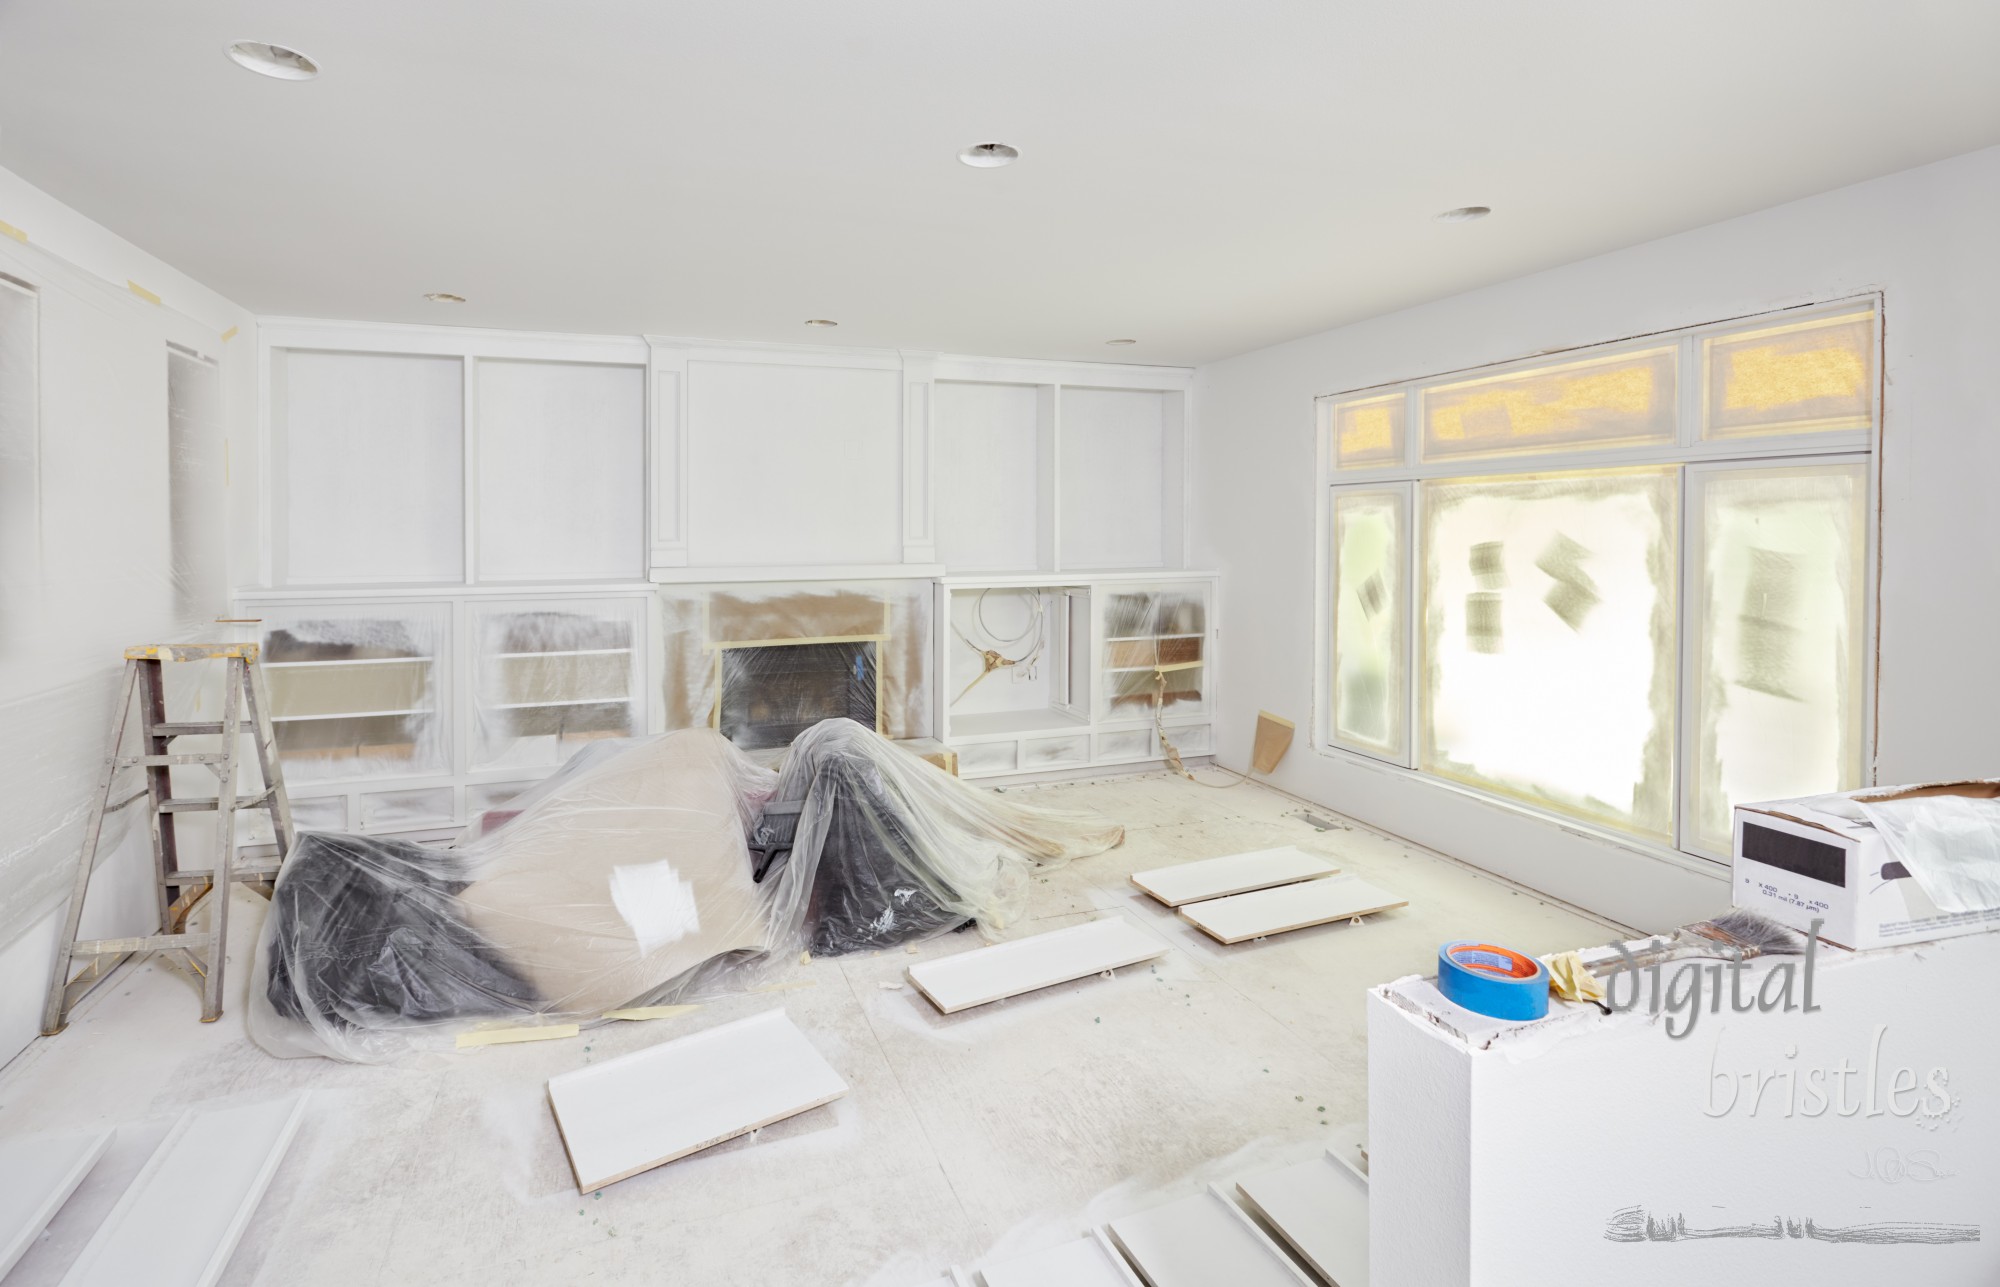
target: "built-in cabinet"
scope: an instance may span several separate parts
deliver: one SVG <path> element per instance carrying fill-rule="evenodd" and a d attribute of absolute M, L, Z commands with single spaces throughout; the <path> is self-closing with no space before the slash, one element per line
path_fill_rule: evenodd
<path fill-rule="evenodd" d="M 943 578 L 937 588 L 938 737 L 957 752 L 963 776 L 984 777 L 1136 763 L 1165 758 L 1167 740 L 1184 757 L 1210 753 L 1216 580 L 1210 575 L 1177 571 L 1143 576 Z"/>
<path fill-rule="evenodd" d="M 632 736 L 656 729 L 648 588 L 609 593 L 551 593 L 501 597 L 471 591 L 436 597 L 244 594 L 238 609 L 262 643 L 275 732 L 300 826 L 379 833 L 449 829 L 498 806 L 596 739 Z"/>
<path fill-rule="evenodd" d="M 683 645 L 708 631 L 688 606 L 824 585 L 894 604 L 883 647 L 884 726 L 955 746 L 967 777 L 1030 773 L 1161 759 L 1161 729 L 1185 755 L 1208 751 L 1215 578 L 1187 570 L 1186 467 L 1192 372 L 1176 368 L 980 359 L 893 351 L 272 320 L 262 325 L 259 586 L 239 591 L 237 607 L 265 644 L 279 744 L 304 824 L 375 832 L 445 830 L 494 808 L 595 741 L 721 720 L 709 654 L 690 660 Z"/>

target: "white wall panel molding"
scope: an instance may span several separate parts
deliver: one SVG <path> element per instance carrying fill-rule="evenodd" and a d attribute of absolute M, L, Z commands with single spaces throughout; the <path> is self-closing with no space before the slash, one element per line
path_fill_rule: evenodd
<path fill-rule="evenodd" d="M 504 331 L 467 327 L 356 322 L 278 317 L 260 319 L 259 330 L 272 347 L 351 352 L 393 353 L 643 365 L 649 357 L 648 343 L 640 337 Z"/>
<path fill-rule="evenodd" d="M 683 567 L 688 563 L 688 472 L 686 423 L 687 347 L 670 341 L 648 340 L 652 360 L 649 369 L 649 524 L 650 546 L 649 565 L 655 569 Z"/>
<path fill-rule="evenodd" d="M 911 356 L 903 360 L 904 392 L 902 427 L 903 471 L 903 556 L 905 563 L 931 563 L 937 560 L 933 398 L 934 390 L 933 361 L 927 357 Z"/>

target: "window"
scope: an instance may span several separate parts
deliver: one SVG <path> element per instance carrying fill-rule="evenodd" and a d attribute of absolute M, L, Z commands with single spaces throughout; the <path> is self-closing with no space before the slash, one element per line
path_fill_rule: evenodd
<path fill-rule="evenodd" d="M 1665 846 L 1727 860 L 1733 803 L 1853 788 L 1865 781 L 1873 459 L 1880 391 L 1874 301 L 1789 312 L 1324 400 L 1327 475 L 1326 624 L 1318 741 Z"/>
<path fill-rule="evenodd" d="M 172 575 L 176 613 L 182 622 L 200 629 L 225 610 L 228 594 L 225 575 L 225 466 L 222 440 L 220 372 L 213 360 L 171 344 L 168 349 L 168 431 L 169 529 Z"/>

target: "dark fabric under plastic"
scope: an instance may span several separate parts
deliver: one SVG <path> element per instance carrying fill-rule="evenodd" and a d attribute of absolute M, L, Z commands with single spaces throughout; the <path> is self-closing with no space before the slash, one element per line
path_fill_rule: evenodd
<path fill-rule="evenodd" d="M 536 1000 L 532 987 L 459 914 L 454 854 L 401 841 L 333 833 L 301 832 L 271 903 L 271 933 L 278 950 L 271 953 L 267 995 L 279 1015 L 372 1027 L 376 1021 L 427 1021 L 532 1010 Z"/>

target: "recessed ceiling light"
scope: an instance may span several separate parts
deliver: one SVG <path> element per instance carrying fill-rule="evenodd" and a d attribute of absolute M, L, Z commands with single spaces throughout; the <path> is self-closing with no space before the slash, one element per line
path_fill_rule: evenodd
<path fill-rule="evenodd" d="M 811 327 L 828 328 L 836 327 L 838 324 L 836 321 L 822 318 L 807 319 L 804 324 Z"/>
<path fill-rule="evenodd" d="M 265 76 L 289 80 L 305 80 L 316 76 L 320 68 L 311 58 L 291 48 L 264 42 L 243 40 L 232 43 L 226 49 L 227 56 L 242 67 Z"/>
<path fill-rule="evenodd" d="M 423 297 L 427 300 L 434 303 L 455 304 L 461 304 L 467 302 L 465 297 L 450 292 L 426 292 Z"/>
<path fill-rule="evenodd" d="M 1456 208 L 1445 211 L 1435 216 L 1438 221 L 1447 222 L 1468 222 L 1483 218 L 1491 214 L 1491 208 L 1483 205 L 1475 205 Z"/>
<path fill-rule="evenodd" d="M 1106 345 L 1111 346 L 1129 346 L 1137 343 L 1137 339 L 1127 338 L 1117 338 L 1105 341 Z"/>
<path fill-rule="evenodd" d="M 996 168 L 1010 164 L 1019 158 L 1020 152 L 1016 147 L 1000 142 L 983 142 L 965 148 L 957 156 L 963 164 L 977 168 Z"/>

